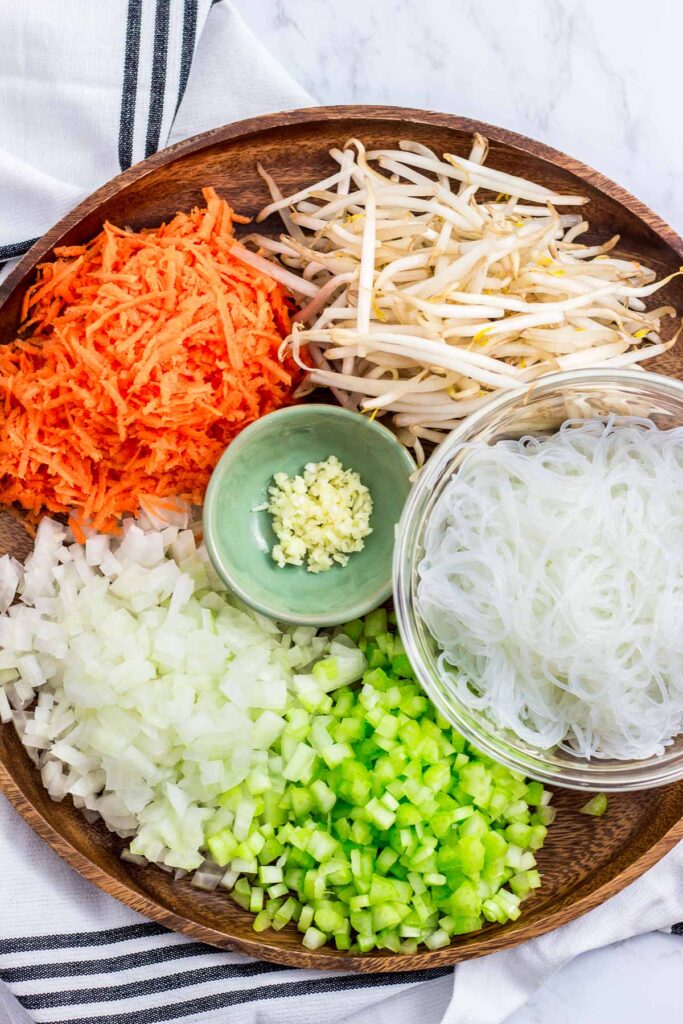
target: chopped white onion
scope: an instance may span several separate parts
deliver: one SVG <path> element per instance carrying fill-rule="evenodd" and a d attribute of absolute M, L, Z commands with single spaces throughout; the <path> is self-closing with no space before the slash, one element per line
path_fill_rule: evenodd
<path fill-rule="evenodd" d="M 9 604 L 0 618 L 0 722 L 13 722 L 30 756 L 39 763 L 43 783 L 54 801 L 69 795 L 88 817 L 99 815 L 111 831 L 132 839 L 126 857 L 134 863 L 155 862 L 169 870 L 193 871 L 203 864 L 204 833 L 218 814 L 228 823 L 218 797 L 244 780 L 268 756 L 265 752 L 282 730 L 297 683 L 323 657 L 334 666 L 318 686 L 318 693 L 361 677 L 366 663 L 361 651 L 308 627 L 281 627 L 243 605 L 225 590 L 187 523 L 187 513 L 171 511 L 172 522 L 147 516 L 125 521 L 120 539 L 91 534 L 83 546 L 73 542 L 63 526 L 46 518 L 40 522 L 33 551 L 24 569 L 6 556 L 0 560 L 0 598 Z M 227 877 L 224 869 L 203 865 L 192 883 L 212 889 Z M 254 808 L 244 805 L 235 819 L 236 833 L 246 834 Z M 20 600 L 9 606 L 17 588 Z"/>

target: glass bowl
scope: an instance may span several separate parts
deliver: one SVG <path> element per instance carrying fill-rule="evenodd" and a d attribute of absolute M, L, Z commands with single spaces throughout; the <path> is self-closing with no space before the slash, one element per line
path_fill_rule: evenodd
<path fill-rule="evenodd" d="M 500 729 L 481 712 L 465 707 L 456 695 L 447 671 L 438 667 L 438 647 L 416 610 L 417 568 L 422 558 L 424 531 L 434 505 L 460 464 L 462 443 L 475 441 L 493 444 L 499 440 L 555 432 L 565 420 L 614 414 L 650 417 L 662 430 L 683 425 L 683 382 L 640 370 L 586 370 L 546 375 L 538 381 L 496 397 L 454 429 L 434 453 L 417 480 L 402 514 L 394 556 L 394 597 L 401 636 L 419 680 L 439 711 L 476 747 L 498 761 L 544 783 L 580 790 L 615 791 L 647 789 L 683 779 L 683 733 L 660 756 L 642 760 L 586 759 L 558 749 L 544 750 L 527 743 L 509 731 Z"/>

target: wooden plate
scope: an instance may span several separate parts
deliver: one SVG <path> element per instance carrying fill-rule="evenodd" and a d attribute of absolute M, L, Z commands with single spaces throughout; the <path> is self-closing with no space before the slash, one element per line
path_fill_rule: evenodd
<path fill-rule="evenodd" d="M 89 826 L 69 802 L 52 803 L 12 729 L 0 727 L 0 787 L 35 831 L 83 876 L 140 913 L 196 939 L 293 966 L 387 972 L 440 966 L 511 946 L 563 924 L 593 908 L 634 880 L 683 838 L 683 783 L 651 792 L 611 795 L 607 817 L 596 820 L 576 813 L 586 796 L 565 791 L 557 793 L 558 818 L 538 859 L 543 876 L 543 888 L 526 905 L 519 921 L 455 939 L 448 948 L 404 957 L 387 952 L 352 956 L 327 947 L 310 953 L 301 947 L 297 931 L 253 933 L 250 915 L 236 907 L 225 893 L 202 893 L 152 867 L 143 870 L 118 859 L 122 843 L 100 826 Z M 563 192 L 582 192 L 592 198 L 587 213 L 597 237 L 621 233 L 620 252 L 641 258 L 661 275 L 677 270 L 683 258 L 683 240 L 653 213 L 606 178 L 569 157 L 511 132 L 448 115 L 396 108 L 335 107 L 264 116 L 214 130 L 173 147 L 130 169 L 96 192 L 38 241 L 0 288 L 0 341 L 10 341 L 16 332 L 21 300 L 37 263 L 49 257 L 55 244 L 77 244 L 96 234 L 105 219 L 137 228 L 154 224 L 201 201 L 201 186 L 213 185 L 226 194 L 241 213 L 253 214 L 268 198 L 254 166 L 260 160 L 288 190 L 322 176 L 329 164 L 328 149 L 355 135 L 374 145 L 393 145 L 407 135 L 437 149 L 466 155 L 471 134 L 477 130 L 491 140 L 490 164 L 509 172 L 527 176 Z M 29 545 L 21 526 L 6 516 L 0 520 L 0 550 L 24 557 Z M 683 377 L 683 350 L 680 345 L 651 366 L 661 372 Z M 657 298 L 683 309 L 683 290 L 677 277 Z"/>

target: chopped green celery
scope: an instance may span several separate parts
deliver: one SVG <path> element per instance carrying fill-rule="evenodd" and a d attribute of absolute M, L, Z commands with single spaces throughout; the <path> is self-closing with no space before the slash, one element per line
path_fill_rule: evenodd
<path fill-rule="evenodd" d="M 483 869 L 485 858 L 485 850 L 481 839 L 476 836 L 464 836 L 458 842 L 458 856 L 462 870 L 468 875 L 476 875 Z"/>
<path fill-rule="evenodd" d="M 370 910 L 361 910 L 357 911 L 351 911 L 349 915 L 351 927 L 357 932 L 359 936 L 364 935 L 369 935 L 373 934 L 372 923 L 372 915 Z"/>
<path fill-rule="evenodd" d="M 341 629 L 342 633 L 343 633 L 356 643 L 359 640 L 364 630 L 364 623 L 362 619 L 355 619 L 345 624 Z"/>
<path fill-rule="evenodd" d="M 452 935 L 458 935 L 480 930 L 482 926 L 481 916 L 467 916 L 453 917 L 452 928 Z"/>
<path fill-rule="evenodd" d="M 284 877 L 283 868 L 277 865 L 262 865 L 259 869 L 259 881 L 264 885 L 271 885 L 282 882 Z"/>
<path fill-rule="evenodd" d="M 270 914 L 266 911 L 260 911 L 257 915 L 252 924 L 252 929 L 258 933 L 266 930 L 271 927 L 272 921 Z"/>
<path fill-rule="evenodd" d="M 276 899 L 285 895 L 288 891 L 288 887 L 284 881 L 272 885 L 268 887 L 267 891 L 270 899 Z"/>
<path fill-rule="evenodd" d="M 371 906 L 375 906 L 387 902 L 409 903 L 413 894 L 411 886 L 408 882 L 390 878 L 377 874 L 373 874 L 369 893 Z"/>
<path fill-rule="evenodd" d="M 396 810 L 396 823 L 397 827 L 402 828 L 418 824 L 422 821 L 422 816 L 418 807 L 410 803 L 401 803 Z M 438 835 L 436 828 L 434 833 Z M 447 812 L 440 812 L 446 815 Z M 438 813 L 434 818 L 438 818 Z M 431 824 L 434 825 L 434 819 Z"/>
<path fill-rule="evenodd" d="M 287 811 L 281 807 L 281 797 L 277 792 L 270 790 L 263 794 L 264 807 L 263 816 L 264 821 L 275 826 L 284 825 L 287 820 Z"/>
<path fill-rule="evenodd" d="M 407 879 L 412 888 L 414 893 L 419 895 L 426 891 L 427 887 L 423 878 L 420 874 L 413 872 L 408 872 Z"/>
<path fill-rule="evenodd" d="M 307 949 L 314 950 L 319 948 L 326 943 L 327 939 L 326 934 L 313 927 L 309 927 L 306 931 L 303 938 L 302 943 Z"/>
<path fill-rule="evenodd" d="M 459 787 L 474 798 L 474 802 L 480 807 L 486 808 L 491 795 L 492 782 L 490 771 L 481 763 L 470 761 L 459 770 Z"/>
<path fill-rule="evenodd" d="M 352 759 L 354 755 L 352 747 L 347 743 L 332 743 L 319 752 L 329 768 L 333 768 L 347 759 Z"/>
<path fill-rule="evenodd" d="M 367 846 L 372 842 L 373 836 L 372 829 L 367 822 L 360 820 L 355 820 L 351 826 L 350 831 L 350 836 L 351 840 L 361 846 Z"/>
<path fill-rule="evenodd" d="M 482 837 L 489 834 L 490 826 L 489 819 L 480 811 L 474 810 L 462 823 L 459 828 L 460 837 L 474 835 Z"/>
<path fill-rule="evenodd" d="M 527 784 L 526 791 L 524 798 L 529 805 L 534 806 L 540 806 L 543 798 L 544 789 L 543 786 L 540 782 L 532 781 Z"/>
<path fill-rule="evenodd" d="M 529 894 L 535 886 L 532 885 L 529 876 L 533 873 L 525 871 L 514 875 L 509 879 L 508 884 L 512 892 L 521 898 L 523 898 Z M 538 871 L 534 873 L 538 876 Z"/>
<path fill-rule="evenodd" d="M 452 778 L 450 769 L 448 765 L 442 762 L 430 766 L 424 773 L 424 784 L 434 792 L 445 789 L 451 784 Z"/>
<path fill-rule="evenodd" d="M 338 743 L 346 743 L 362 739 L 365 733 L 365 727 L 362 719 L 354 717 L 343 717 L 334 725 L 330 729 L 333 740 Z"/>
<path fill-rule="evenodd" d="M 381 703 L 381 695 L 391 684 L 391 680 L 387 673 L 381 668 L 377 668 L 365 672 L 362 678 L 363 688 L 361 692 L 361 697 L 365 692 L 367 706 L 373 707 Z"/>
<path fill-rule="evenodd" d="M 385 691 L 381 701 L 383 707 L 387 710 L 394 711 L 398 709 L 399 713 L 398 717 L 401 724 L 405 724 L 408 720 L 407 716 L 403 714 L 400 709 L 403 699 L 403 694 L 400 686 L 396 685 L 392 685 Z"/>
<path fill-rule="evenodd" d="M 390 663 L 386 653 L 374 644 L 369 644 L 366 652 L 366 656 L 368 667 L 371 670 L 377 668 L 384 668 L 388 667 Z"/>
<path fill-rule="evenodd" d="M 363 633 L 369 639 L 377 637 L 382 634 L 387 632 L 387 614 L 385 608 L 378 608 L 367 615 L 365 619 Z"/>
<path fill-rule="evenodd" d="M 263 908 L 264 896 L 264 892 L 263 888 L 257 886 L 251 887 L 249 909 L 251 913 L 259 913 Z"/>
<path fill-rule="evenodd" d="M 303 883 L 304 871 L 300 868 L 289 868 L 285 871 L 283 880 L 289 890 L 294 890 L 299 891 Z"/>
<path fill-rule="evenodd" d="M 532 826 L 526 824 L 516 823 L 512 823 L 506 827 L 505 832 L 506 838 L 512 843 L 523 848 L 528 846 L 532 833 Z"/>
<path fill-rule="evenodd" d="M 448 933 L 440 928 L 425 937 L 424 943 L 430 950 L 434 950 L 445 947 L 450 944 L 450 937 Z"/>
<path fill-rule="evenodd" d="M 336 803 L 337 797 L 331 788 L 321 779 L 315 779 L 310 786 L 310 791 L 314 799 L 321 811 L 325 813 L 329 812 Z"/>
<path fill-rule="evenodd" d="M 230 863 L 231 869 L 242 874 L 257 874 L 259 866 L 256 858 L 233 857 Z"/>
<path fill-rule="evenodd" d="M 284 767 L 283 774 L 288 781 L 295 782 L 308 782 L 311 778 L 316 758 L 316 753 L 314 749 L 303 742 L 299 742 L 291 756 Z"/>
<path fill-rule="evenodd" d="M 533 850 L 537 850 L 541 849 L 547 836 L 547 828 L 543 825 L 531 825 L 531 831 L 528 843 L 529 848 Z"/>
<path fill-rule="evenodd" d="M 535 813 L 532 817 L 532 822 L 542 824 L 547 827 L 552 824 L 555 819 L 557 812 L 557 810 L 554 806 L 544 805 L 538 807 Z"/>
<path fill-rule="evenodd" d="M 604 815 L 607 809 L 607 796 L 603 793 L 598 793 L 579 809 L 579 812 L 583 814 L 598 817 Z"/>
<path fill-rule="evenodd" d="M 257 750 L 245 781 L 217 798 L 204 825 L 207 855 L 227 866 L 235 900 L 254 913 L 257 930 L 296 923 L 309 949 L 331 941 L 339 950 L 415 952 L 420 943 L 439 949 L 453 936 L 480 929 L 483 919 L 504 922 L 519 917 L 519 902 L 541 884 L 533 853 L 543 842 L 554 812 L 548 805 L 550 794 L 538 783 L 528 782 L 469 746 L 432 707 L 417 684 L 396 629 L 383 609 L 338 631 L 365 650 L 367 665 L 359 688 L 344 685 L 345 657 L 337 648 L 296 679 L 270 748 Z"/>
<path fill-rule="evenodd" d="M 288 897 L 275 913 L 272 920 L 272 926 L 275 930 L 279 930 L 285 927 L 293 917 L 298 904 L 292 897 Z"/>
<path fill-rule="evenodd" d="M 312 924 L 314 916 L 314 908 L 312 904 L 304 904 L 302 907 L 301 912 L 297 926 L 298 930 L 305 933 Z"/>
<path fill-rule="evenodd" d="M 314 805 L 314 796 L 308 788 L 301 786 L 290 787 L 289 794 L 291 811 L 295 818 L 300 819 L 304 819 L 308 817 Z"/>
<path fill-rule="evenodd" d="M 239 878 L 236 883 L 231 893 L 233 900 L 245 909 L 249 909 L 251 900 L 251 887 L 248 881 L 244 878 Z"/>
<path fill-rule="evenodd" d="M 320 831 L 316 831 L 312 834 L 307 847 L 307 851 L 313 858 L 319 862 L 329 860 L 338 848 L 339 845 L 337 840 L 327 832 Z"/>
<path fill-rule="evenodd" d="M 230 828 L 226 828 L 217 833 L 209 837 L 206 841 L 207 847 L 213 859 L 219 866 L 224 867 L 230 862 L 235 854 L 238 844 Z"/>
<path fill-rule="evenodd" d="M 439 762 L 441 756 L 437 740 L 426 736 L 421 742 L 419 748 L 419 754 L 423 761 L 428 764 L 435 764 Z"/>
<path fill-rule="evenodd" d="M 245 780 L 245 784 L 248 790 L 251 795 L 258 795 L 262 794 L 268 790 L 270 786 L 270 776 L 267 769 L 260 767 L 252 769 Z"/>
<path fill-rule="evenodd" d="M 523 849 L 513 843 L 509 843 L 505 851 L 504 860 L 504 866 L 513 868 L 516 871 L 520 869 L 522 860 L 524 853 Z"/>
<path fill-rule="evenodd" d="M 446 885 L 447 879 L 445 875 L 439 872 L 428 872 L 424 874 L 424 882 L 431 887 L 441 887 Z"/>
<path fill-rule="evenodd" d="M 394 649 L 394 638 L 390 632 L 385 632 L 378 635 L 374 640 L 381 651 L 389 656 L 389 658 L 393 657 Z"/>
<path fill-rule="evenodd" d="M 260 864 L 268 864 L 277 859 L 284 851 L 284 847 L 276 838 L 271 838 L 266 840 L 257 856 Z"/>
<path fill-rule="evenodd" d="M 399 677 L 408 678 L 412 677 L 414 674 L 413 669 L 407 656 L 405 653 L 394 653 L 391 662 L 391 668 L 393 673 Z"/>
<path fill-rule="evenodd" d="M 337 888 L 349 885 L 352 881 L 353 877 L 349 863 L 339 858 L 332 858 L 332 859 L 320 864 L 319 871 L 327 880 L 328 884 Z M 341 898 L 342 893 L 340 888 L 339 894 Z"/>
<path fill-rule="evenodd" d="M 368 820 L 379 829 L 386 830 L 390 828 L 394 823 L 396 819 L 396 814 L 374 797 L 367 804 L 365 810 Z"/>
<path fill-rule="evenodd" d="M 453 892 L 448 901 L 449 913 L 455 917 L 472 916 L 478 915 L 481 909 L 481 899 L 477 890 L 477 886 L 470 880 L 466 880 Z"/>
<path fill-rule="evenodd" d="M 394 739 L 400 724 L 398 717 L 387 711 L 375 726 L 375 730 L 378 735 L 388 739 Z"/>
<path fill-rule="evenodd" d="M 382 874 L 386 874 L 398 859 L 398 854 L 390 848 L 386 847 L 379 853 L 375 864 L 377 871 Z"/>
<path fill-rule="evenodd" d="M 400 952 L 401 946 L 401 940 L 396 930 L 390 928 L 380 931 L 377 935 L 376 944 L 378 949 L 388 949 L 395 953 Z"/>
<path fill-rule="evenodd" d="M 343 905 L 339 903 L 336 904 L 330 900 L 320 899 L 315 907 L 314 920 L 315 924 L 321 931 L 333 933 L 343 930 L 345 925 L 346 917 Z"/>

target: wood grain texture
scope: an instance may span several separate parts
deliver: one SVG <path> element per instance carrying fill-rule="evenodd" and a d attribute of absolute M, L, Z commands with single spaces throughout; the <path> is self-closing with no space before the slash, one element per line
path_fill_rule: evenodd
<path fill-rule="evenodd" d="M 586 796 L 562 790 L 555 795 L 558 817 L 538 858 L 544 887 L 525 903 L 519 921 L 458 938 L 448 948 L 404 957 L 387 952 L 352 956 L 328 947 L 310 953 L 302 948 L 297 931 L 253 933 L 250 914 L 235 906 L 226 894 L 194 891 L 186 880 L 175 883 L 160 869 L 135 867 L 118 859 L 123 843 L 99 825 L 88 825 L 70 803 L 53 804 L 13 730 L 0 727 L 0 787 L 35 831 L 83 876 L 140 913 L 195 939 L 292 966 L 386 972 L 435 967 L 506 948 L 566 923 L 603 902 L 641 874 L 683 838 L 683 783 L 650 792 L 612 795 L 607 817 L 597 820 L 576 813 Z M 408 135 L 439 150 L 467 154 L 471 133 L 479 131 L 491 140 L 490 164 L 510 173 L 531 177 L 553 188 L 588 194 L 592 237 L 621 233 L 620 252 L 642 259 L 662 275 L 677 270 L 683 258 L 683 240 L 656 215 L 614 183 L 572 158 L 505 130 L 444 114 L 384 107 L 333 107 L 269 115 L 220 128 L 186 141 L 135 166 L 97 191 L 39 240 L 0 287 L 0 342 L 15 338 L 22 297 L 39 262 L 50 258 L 55 245 L 80 243 L 92 237 L 107 219 L 120 225 L 151 226 L 201 200 L 201 186 L 212 185 L 228 197 L 240 213 L 254 214 L 269 197 L 254 165 L 262 161 L 285 189 L 293 189 L 324 174 L 331 164 L 326 150 L 354 135 L 373 145 L 392 145 Z M 31 540 L 15 518 L 0 514 L 0 549 L 24 558 Z M 674 349 L 650 367 L 683 378 L 683 354 Z M 658 295 L 657 304 L 668 302 L 683 310 L 683 288 L 678 277 Z M 276 234 L 280 228 L 274 221 L 264 228 Z"/>

